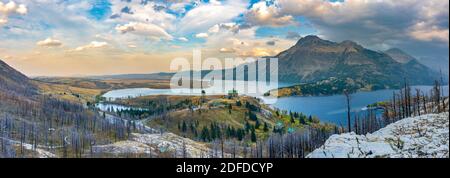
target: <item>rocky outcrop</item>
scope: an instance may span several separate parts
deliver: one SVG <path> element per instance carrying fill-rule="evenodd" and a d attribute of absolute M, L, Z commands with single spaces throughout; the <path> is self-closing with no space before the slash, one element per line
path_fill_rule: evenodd
<path fill-rule="evenodd" d="M 348 133 L 337 135 L 333 135 L 326 141 L 324 145 L 314 151 L 307 156 L 309 158 L 449 158 L 449 112 L 438 114 L 430 114 L 404 119 L 389 125 L 382 129 L 371 134 L 363 135 L 357 135 L 354 133 Z"/>

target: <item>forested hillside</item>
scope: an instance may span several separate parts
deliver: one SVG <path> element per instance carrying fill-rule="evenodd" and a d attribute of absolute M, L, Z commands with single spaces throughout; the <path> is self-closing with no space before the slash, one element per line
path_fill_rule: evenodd
<path fill-rule="evenodd" d="M 89 154 L 88 150 L 94 144 L 107 143 L 111 140 L 117 140 L 124 139 L 126 128 L 124 124 L 116 123 L 112 124 L 103 119 L 99 119 L 98 114 L 85 108 L 84 106 L 80 104 L 58 99 L 48 95 L 42 95 L 35 84 L 24 75 L 10 67 L 0 60 L 0 157 L 46 157 L 50 156 L 81 157 Z M 49 154 L 43 150 L 47 150 L 58 154 Z"/>

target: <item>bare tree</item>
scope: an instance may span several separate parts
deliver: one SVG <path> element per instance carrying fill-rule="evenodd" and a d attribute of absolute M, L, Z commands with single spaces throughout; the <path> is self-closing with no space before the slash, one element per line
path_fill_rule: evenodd
<path fill-rule="evenodd" d="M 344 95 L 346 100 L 347 110 L 347 116 L 348 128 L 348 132 L 351 132 L 351 109 L 350 102 L 351 98 L 350 94 L 351 95 L 349 91 L 348 90 L 344 90 Z"/>

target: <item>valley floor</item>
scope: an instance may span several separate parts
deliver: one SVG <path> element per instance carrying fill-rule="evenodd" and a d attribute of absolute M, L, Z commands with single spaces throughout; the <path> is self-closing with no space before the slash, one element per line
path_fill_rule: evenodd
<path fill-rule="evenodd" d="M 414 117 L 404 119 L 389 125 L 371 134 L 363 135 L 356 135 L 354 132 L 337 135 L 333 135 L 326 141 L 324 145 L 314 151 L 307 156 L 309 158 L 449 158 L 449 113 L 446 112 L 438 114 L 430 114 Z"/>

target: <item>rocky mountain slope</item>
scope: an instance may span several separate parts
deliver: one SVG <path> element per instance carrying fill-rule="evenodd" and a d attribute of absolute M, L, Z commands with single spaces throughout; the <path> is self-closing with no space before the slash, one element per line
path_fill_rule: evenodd
<path fill-rule="evenodd" d="M 17 71 L 11 67 L 1 60 L 0 61 L 0 92 L 8 92 L 11 94 L 28 95 L 32 95 L 37 93 L 36 88 L 36 86 L 23 74 Z"/>
<path fill-rule="evenodd" d="M 116 157 L 127 156 L 131 154 L 158 157 L 171 157 L 176 156 L 180 157 L 184 154 L 188 157 L 207 157 L 211 150 L 206 144 L 194 141 L 169 132 L 160 133 L 137 122 L 132 123 L 125 119 L 106 114 L 102 117 L 84 106 L 66 99 L 58 98 L 50 94 L 41 93 L 37 86 L 40 81 L 34 81 L 0 60 L 0 157 L 37 157 L 41 158 L 56 157 Z M 185 149 L 186 153 L 181 152 Z"/>
<path fill-rule="evenodd" d="M 380 88 L 395 87 L 403 82 L 405 78 L 413 84 L 430 84 L 437 76 L 435 72 L 413 59 L 403 63 L 397 61 L 387 54 L 367 49 L 357 43 L 350 41 L 344 41 L 340 43 L 333 42 L 321 39 L 316 36 L 306 36 L 298 41 L 296 45 L 276 56 L 279 60 L 279 68 L 284 70 L 279 70 L 280 81 L 299 83 L 304 83 L 315 82 L 333 77 L 340 79 L 351 79 L 352 81 L 360 84 L 362 88 L 369 85 L 373 88 Z M 415 68 L 409 68 L 411 65 Z M 412 60 L 414 63 L 409 64 Z"/>
<path fill-rule="evenodd" d="M 344 41 L 340 43 L 333 42 L 321 39 L 316 36 L 308 36 L 299 40 L 296 45 L 276 56 L 279 60 L 279 80 L 285 82 L 299 84 L 270 91 L 265 95 L 269 95 L 281 97 L 285 96 L 326 95 L 341 94 L 345 90 L 352 92 L 359 91 L 367 91 L 394 88 L 401 88 L 406 81 L 411 85 L 430 85 L 436 80 L 440 80 L 440 75 L 431 69 L 420 63 L 413 57 L 398 49 L 392 49 L 385 52 L 379 52 L 367 49 L 357 43 L 350 41 Z"/>
<path fill-rule="evenodd" d="M 449 158 L 449 112 L 437 114 L 430 114 L 404 119 L 390 125 L 371 134 L 363 135 L 357 135 L 354 133 L 347 133 L 339 135 L 333 135 L 326 141 L 324 145 L 314 151 L 307 156 L 309 158 Z"/>
<path fill-rule="evenodd" d="M 388 50 L 384 52 L 384 53 L 388 55 L 393 59 L 398 62 L 404 64 L 416 59 L 410 55 L 404 52 L 400 49 L 396 48 L 392 48 Z"/>

